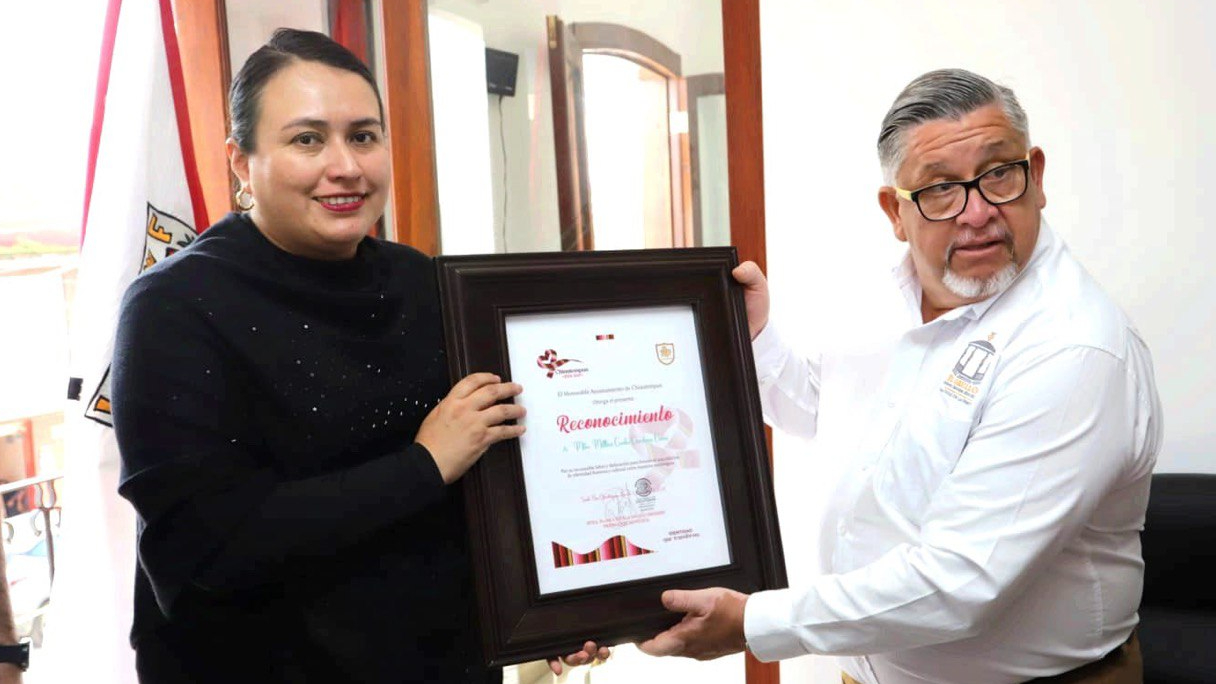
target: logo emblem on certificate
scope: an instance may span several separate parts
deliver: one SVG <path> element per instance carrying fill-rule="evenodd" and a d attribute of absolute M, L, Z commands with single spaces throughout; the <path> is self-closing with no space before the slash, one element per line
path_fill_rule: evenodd
<path fill-rule="evenodd" d="M 658 360 L 665 365 L 671 365 L 675 359 L 675 345 L 671 343 L 660 343 L 655 345 L 656 353 Z"/>
<path fill-rule="evenodd" d="M 584 366 L 575 368 L 563 369 L 562 367 L 571 363 L 581 364 L 582 363 L 579 359 L 567 358 L 559 358 L 555 350 L 551 349 L 547 349 L 541 355 L 537 357 L 536 363 L 542 370 L 547 371 L 546 376 L 551 379 L 556 375 L 560 375 L 564 377 L 576 377 L 586 372 L 587 368 Z"/>
<path fill-rule="evenodd" d="M 641 514 L 646 514 L 656 509 L 656 498 L 654 488 L 650 479 L 644 477 L 635 482 L 634 489 L 636 496 L 634 503 L 636 510 Z"/>

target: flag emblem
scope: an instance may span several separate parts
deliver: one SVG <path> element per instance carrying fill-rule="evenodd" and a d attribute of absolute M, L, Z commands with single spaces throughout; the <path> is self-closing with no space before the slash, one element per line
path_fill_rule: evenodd
<path fill-rule="evenodd" d="M 160 210 L 149 203 L 147 207 L 147 218 L 145 240 L 145 256 L 139 273 L 188 246 L 198 237 L 196 231 L 183 221 L 168 213 Z"/>

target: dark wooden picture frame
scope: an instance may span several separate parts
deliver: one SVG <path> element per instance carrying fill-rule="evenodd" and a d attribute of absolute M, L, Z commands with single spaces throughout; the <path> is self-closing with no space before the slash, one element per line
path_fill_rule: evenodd
<path fill-rule="evenodd" d="M 787 586 L 785 569 L 742 291 L 730 274 L 738 259 L 734 247 L 436 257 L 450 371 L 454 381 L 472 372 L 489 371 L 510 379 L 505 321 L 509 315 L 686 305 L 693 308 L 730 556 L 730 565 L 545 595 L 539 594 L 519 442 L 513 439 L 493 446 L 463 479 L 483 648 L 489 665 L 504 665 L 577 651 L 586 639 L 608 644 L 645 640 L 679 621 L 680 616 L 663 609 L 659 597 L 665 589 L 722 586 L 748 593 Z"/>

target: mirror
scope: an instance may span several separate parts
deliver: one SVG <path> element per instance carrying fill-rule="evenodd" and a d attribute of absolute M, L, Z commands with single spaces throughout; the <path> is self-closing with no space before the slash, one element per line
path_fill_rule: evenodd
<path fill-rule="evenodd" d="M 441 240 L 444 253 L 475 251 L 548 251 L 562 249 L 615 249 L 729 244 L 721 5 L 715 0 L 662 3 L 628 1 L 605 3 L 595 0 L 430 0 L 429 7 L 430 80 L 434 115 Z M 484 53 L 486 48 L 518 56 L 513 93 L 488 93 Z"/>

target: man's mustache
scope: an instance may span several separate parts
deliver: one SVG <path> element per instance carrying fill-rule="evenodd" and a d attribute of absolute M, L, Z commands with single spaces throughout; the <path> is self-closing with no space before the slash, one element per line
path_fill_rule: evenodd
<path fill-rule="evenodd" d="M 980 245 L 999 240 L 1004 243 L 1011 256 L 1013 253 L 1013 236 L 1011 231 L 1005 227 L 998 227 L 995 235 L 990 236 L 985 236 L 979 239 L 955 240 L 948 245 L 946 253 L 946 262 L 949 263 L 955 251 L 960 248 Z"/>

